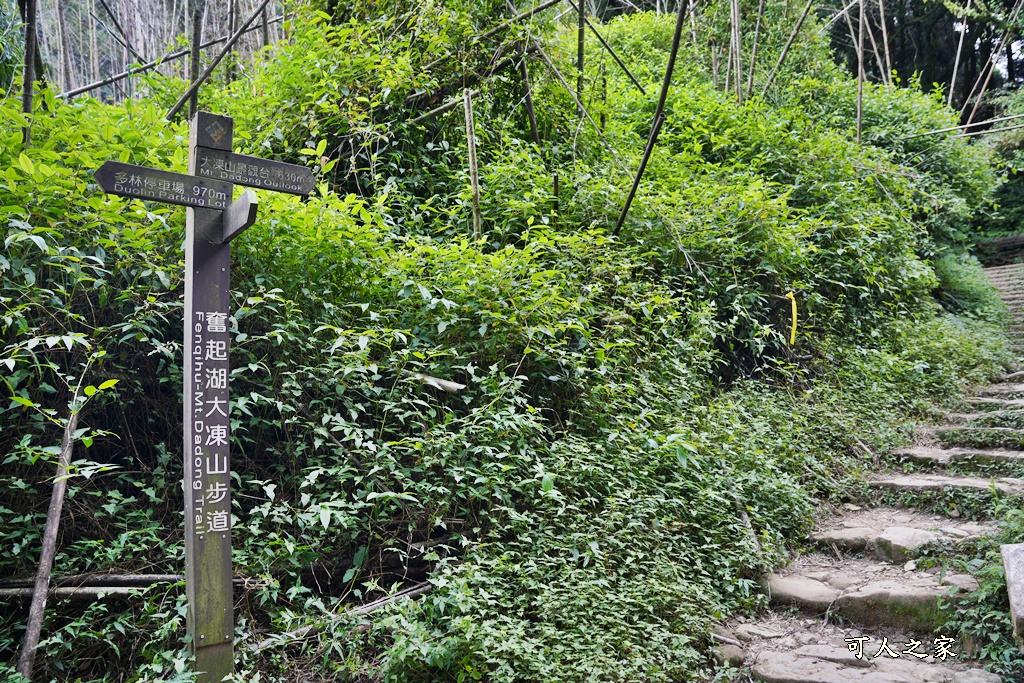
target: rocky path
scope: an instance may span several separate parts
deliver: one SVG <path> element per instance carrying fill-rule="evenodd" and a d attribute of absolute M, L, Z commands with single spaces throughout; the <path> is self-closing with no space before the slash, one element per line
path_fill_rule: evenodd
<path fill-rule="evenodd" d="M 998 476 L 1009 465 L 1024 460 L 1024 373 L 1020 371 L 985 389 L 967 401 L 964 412 L 950 415 L 942 427 L 922 431 L 919 445 L 889 455 L 889 471 L 869 480 L 868 504 L 846 504 L 836 515 L 819 519 L 806 551 L 783 570 L 766 578 L 765 583 L 772 609 L 755 621 L 739 619 L 716 629 L 718 658 L 749 670 L 751 680 L 766 683 L 1002 683 L 1002 679 L 970 661 L 957 633 L 942 633 L 945 617 L 939 609 L 940 598 L 954 601 L 979 587 L 971 575 L 943 573 L 938 566 L 918 567 L 921 552 L 941 553 L 996 529 L 995 523 L 986 518 L 991 496 L 1024 494 L 1024 480 Z M 1002 547 L 1015 622 L 1020 622 L 1019 635 L 1024 635 L 1024 544 Z M 985 271 L 1015 315 L 1024 309 L 1024 265 L 1011 265 Z M 1024 327 L 1015 324 L 1013 331 L 1021 340 L 1015 350 L 1024 356 Z"/>

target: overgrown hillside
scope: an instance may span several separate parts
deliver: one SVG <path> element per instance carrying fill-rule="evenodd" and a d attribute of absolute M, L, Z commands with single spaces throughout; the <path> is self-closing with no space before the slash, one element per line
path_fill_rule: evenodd
<path fill-rule="evenodd" d="M 231 372 L 234 554 L 239 681 L 703 681 L 715 678 L 708 633 L 713 621 L 764 602 L 756 581 L 805 534 L 816 507 L 858 496 L 858 480 L 873 466 L 862 445 L 879 452 L 909 438 L 913 424 L 1011 363 L 1001 331 L 1006 315 L 973 261 L 958 252 L 973 211 L 987 201 L 999 180 L 984 154 L 961 139 L 903 137 L 955 124 L 955 114 L 915 88 L 865 87 L 862 144 L 856 142 L 856 82 L 835 64 L 815 21 L 809 20 L 772 83 L 766 82 L 793 25 L 792 8 L 768 1 L 752 96 L 739 105 L 712 64 L 708 50 L 729 40 L 726 4 L 695 14 L 683 43 L 660 137 L 623 230 L 613 229 L 647 139 L 675 17 L 648 13 L 624 15 L 598 28 L 647 90 L 644 95 L 594 41 L 587 45 L 585 120 L 553 69 L 574 83 L 576 34 L 547 12 L 481 41 L 473 39 L 506 13 L 501 2 L 351 2 L 327 12 L 302 7 L 273 56 L 233 83 L 214 83 L 202 91 L 202 108 L 234 116 L 238 151 L 309 164 L 319 172 L 318 190 L 307 200 L 261 193 L 259 222 L 234 243 Z M 22 151 L 20 103 L 0 102 L 0 206 L 7 229 L 0 261 L 0 375 L 8 397 L 0 408 L 0 577 L 33 575 L 63 421 L 74 408 L 81 416 L 55 574 L 182 572 L 181 331 L 184 210 L 102 195 L 90 173 L 108 158 L 184 172 L 188 124 L 161 118 L 185 84 L 154 77 L 149 99 L 113 105 L 43 96 L 32 121 L 32 147 Z M 50 604 L 37 669 L 39 681 L 187 681 L 183 589 L 159 585 L 135 597 Z M 482 192 L 482 237 L 473 239 L 462 107 L 417 123 L 413 118 L 459 94 L 464 83 L 474 87 Z M 330 615 L 427 576 L 435 589 L 367 619 Z M 474 72 L 517 54 L 524 42 L 541 144 L 533 142 L 516 67 L 474 82 Z M 1 610 L 0 649 L 11 662 L 21 642 L 27 609 L 13 601 Z M 315 636 L 251 651 L 265 637 L 309 625 L 322 626 Z M 467 385 L 450 394 L 423 375 Z M 68 407 L 76 386 L 86 397 Z"/>

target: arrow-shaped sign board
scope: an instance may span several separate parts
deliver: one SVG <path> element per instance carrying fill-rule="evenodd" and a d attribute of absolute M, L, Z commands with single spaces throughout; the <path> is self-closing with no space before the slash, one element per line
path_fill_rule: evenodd
<path fill-rule="evenodd" d="M 307 195 L 315 188 L 315 177 L 308 167 L 197 146 L 196 151 L 196 172 L 199 176 L 252 187 L 300 195 Z"/>
<path fill-rule="evenodd" d="M 199 177 L 113 161 L 107 161 L 93 173 L 97 181 L 105 192 L 121 196 L 201 208 L 225 210 L 232 200 L 232 184 L 215 179 Z"/>

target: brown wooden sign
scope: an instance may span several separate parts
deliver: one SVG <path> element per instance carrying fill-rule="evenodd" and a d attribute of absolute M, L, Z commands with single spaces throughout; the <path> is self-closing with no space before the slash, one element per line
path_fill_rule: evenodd
<path fill-rule="evenodd" d="M 246 186 L 300 195 L 308 195 L 315 188 L 315 179 L 311 170 L 307 167 L 254 157 L 211 148 L 199 147 L 196 151 L 196 175 Z"/>
<path fill-rule="evenodd" d="M 230 183 L 210 178 L 203 178 L 141 166 L 112 161 L 107 161 L 93 173 L 101 188 L 107 193 L 121 196 L 186 206 L 225 210 L 232 199 L 232 187 Z"/>
<path fill-rule="evenodd" d="M 233 119 L 200 111 L 190 123 L 189 175 L 108 160 L 94 175 L 106 193 L 186 206 L 183 412 L 184 416 L 185 572 L 187 603 L 187 628 L 195 656 L 196 683 L 219 683 L 233 671 L 233 611 L 231 541 L 229 364 L 230 322 L 230 241 L 255 222 L 258 200 L 251 190 L 232 202 L 234 183 L 303 195 L 313 190 L 313 173 L 306 168 L 232 153 Z"/>

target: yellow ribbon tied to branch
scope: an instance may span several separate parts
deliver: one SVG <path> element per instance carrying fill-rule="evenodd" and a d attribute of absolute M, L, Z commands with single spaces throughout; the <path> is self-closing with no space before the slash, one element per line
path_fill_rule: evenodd
<path fill-rule="evenodd" d="M 790 338 L 790 346 L 794 346 L 797 330 L 797 317 L 798 313 L 796 300 L 793 292 L 791 291 L 785 295 L 791 302 L 792 322 Z"/>

